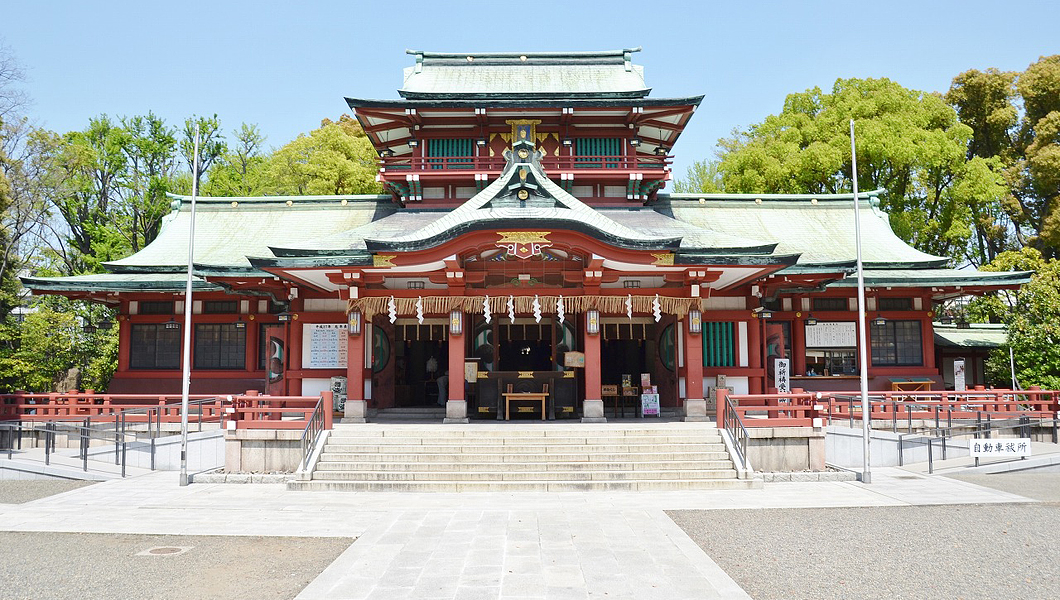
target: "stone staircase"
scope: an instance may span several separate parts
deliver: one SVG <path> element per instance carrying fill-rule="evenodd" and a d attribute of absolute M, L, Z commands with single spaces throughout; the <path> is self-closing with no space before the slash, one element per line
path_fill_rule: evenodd
<path fill-rule="evenodd" d="M 762 486 L 760 480 L 737 479 L 736 470 L 713 423 L 676 423 L 646 424 L 596 424 L 566 423 L 438 425 L 384 424 L 335 425 L 310 481 L 288 481 L 289 490 L 411 491 L 453 492 L 474 491 L 579 491 L 745 489 Z"/>

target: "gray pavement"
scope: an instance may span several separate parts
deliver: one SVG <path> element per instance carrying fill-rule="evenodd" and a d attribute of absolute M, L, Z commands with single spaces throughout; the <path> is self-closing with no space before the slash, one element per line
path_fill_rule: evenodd
<path fill-rule="evenodd" d="M 0 532 L 0 599 L 34 599 L 79 600 L 105 598 L 175 600 L 222 598 L 229 600 L 279 600 L 292 598 L 353 542 L 346 538 L 239 537 L 17 532 Z"/>
<path fill-rule="evenodd" d="M 8 480 L 0 481 L 0 504 L 19 504 L 43 498 L 90 485 L 95 482 L 87 481 L 51 479 L 53 480 Z"/>
<path fill-rule="evenodd" d="M 1028 502 L 1023 496 L 946 477 L 928 477 L 896 469 L 876 469 L 872 486 L 855 482 L 767 483 L 762 490 L 649 492 L 513 493 L 389 493 L 293 492 L 278 484 L 196 484 L 179 488 L 175 473 L 159 473 L 105 482 L 19 505 L 0 505 L 0 531 L 196 536 L 356 538 L 343 552 L 298 593 L 298 598 L 664 598 L 668 600 L 747 597 L 741 586 L 755 597 L 766 598 L 728 560 L 739 553 L 729 546 L 706 547 L 694 526 L 678 517 L 693 535 L 692 539 L 662 511 L 690 509 L 720 529 L 729 522 L 737 532 L 761 518 L 761 534 L 748 547 L 764 548 L 789 529 L 794 540 L 803 527 L 826 532 L 834 523 L 826 508 L 883 507 L 899 513 L 912 507 L 979 504 L 983 505 Z M 911 530 L 907 525 L 883 520 L 878 535 L 885 540 L 896 540 L 895 530 L 923 536 L 933 521 L 928 517 Z M 964 514 L 1003 518 L 1006 507 L 964 506 Z M 757 569 L 772 569 L 775 565 L 766 552 L 745 559 Z M 793 517 L 799 508 L 819 511 L 823 515 L 805 524 Z M 894 546 L 908 557 L 916 557 L 916 546 Z M 807 555 L 799 554 L 797 563 L 807 571 Z M 810 561 L 818 571 L 828 555 Z"/>

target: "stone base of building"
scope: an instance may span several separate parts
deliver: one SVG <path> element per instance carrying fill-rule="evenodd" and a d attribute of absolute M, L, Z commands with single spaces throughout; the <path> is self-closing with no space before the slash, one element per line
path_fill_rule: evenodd
<path fill-rule="evenodd" d="M 710 421 L 707 411 L 707 401 L 704 399 L 686 399 L 684 402 L 684 415 L 683 420 L 693 422 L 706 422 Z"/>
<path fill-rule="evenodd" d="M 580 422 L 587 423 L 603 423 L 607 422 L 604 413 L 604 404 L 602 400 L 591 400 L 587 399 L 583 401 L 583 416 Z"/>
<path fill-rule="evenodd" d="M 231 473 L 291 473 L 297 469 L 302 459 L 302 449 L 301 444 L 302 430 L 237 429 L 225 432 L 225 471 Z"/>
<path fill-rule="evenodd" d="M 367 400 L 356 400 L 348 399 L 345 404 L 343 423 L 367 423 Z"/>
<path fill-rule="evenodd" d="M 772 472 L 825 471 L 825 432 L 822 428 L 800 427 L 767 427 L 765 428 L 748 428 L 748 454 L 750 465 L 755 471 Z"/>
<path fill-rule="evenodd" d="M 466 400 L 448 400 L 446 403 L 446 415 L 442 422 L 445 424 L 465 424 L 470 422 L 467 413 L 467 404 Z"/>

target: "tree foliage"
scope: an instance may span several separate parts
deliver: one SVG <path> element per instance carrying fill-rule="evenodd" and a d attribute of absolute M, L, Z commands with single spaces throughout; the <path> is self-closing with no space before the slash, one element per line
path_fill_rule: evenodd
<path fill-rule="evenodd" d="M 684 178 L 678 178 L 674 185 L 676 193 L 718 193 L 724 191 L 719 162 L 715 160 L 702 160 L 694 162 L 688 169 Z"/>
<path fill-rule="evenodd" d="M 1033 246 L 1049 257 L 1060 257 L 1060 117 L 1060 55 L 1042 57 L 1021 73 L 1000 71 L 996 69 L 966 71 L 955 77 L 946 98 L 956 109 L 962 121 L 971 127 L 973 134 L 968 146 L 968 157 L 995 161 L 994 169 L 1004 174 L 1006 187 L 998 207 L 992 210 L 993 224 L 985 217 L 979 225 L 995 240 L 1003 236 L 1011 239 L 997 246 Z"/>
<path fill-rule="evenodd" d="M 277 150 L 270 159 L 269 169 L 272 191 L 283 194 L 317 194 L 324 195 L 381 193 L 381 185 L 374 180 L 377 170 L 377 157 L 373 147 L 358 123 L 351 117 L 343 115 L 337 123 L 325 118 L 320 127 L 306 135 L 299 135 L 296 139 Z"/>
<path fill-rule="evenodd" d="M 984 298 L 977 302 L 975 316 L 982 318 L 1000 318 L 1007 325 L 1008 335 L 1005 345 L 991 353 L 986 366 L 988 378 L 996 382 L 1008 382 L 1011 378 L 1010 372 L 1009 349 L 1012 349 L 1017 383 L 1024 388 L 1034 385 L 1049 389 L 1060 389 L 1060 260 L 1044 258 L 1037 249 L 1028 247 L 1017 251 L 1004 252 L 982 270 L 993 271 L 1034 271 L 1031 281 L 1016 292 Z"/>
<path fill-rule="evenodd" d="M 1006 191 L 999 163 L 990 159 L 966 160 L 972 129 L 959 121 L 955 110 L 939 95 L 907 89 L 888 79 L 839 79 L 828 94 L 817 88 L 786 96 L 782 112 L 718 142 L 722 149 L 718 167 L 725 192 L 835 193 L 850 192 L 850 119 L 855 121 L 859 183 L 862 190 L 885 189 L 880 207 L 890 213 L 892 226 L 899 236 L 925 252 L 953 257 L 956 262 L 984 263 L 999 249 L 977 238 L 976 222 L 987 222 L 1001 212 L 995 208 Z"/>

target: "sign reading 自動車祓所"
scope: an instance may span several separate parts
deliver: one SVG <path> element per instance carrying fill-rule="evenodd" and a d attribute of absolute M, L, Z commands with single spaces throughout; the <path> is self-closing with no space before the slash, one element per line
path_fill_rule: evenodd
<path fill-rule="evenodd" d="M 1031 438 L 1014 438 L 1012 439 L 974 439 L 969 441 L 970 456 L 974 458 L 999 457 L 1020 457 L 1031 456 Z"/>

